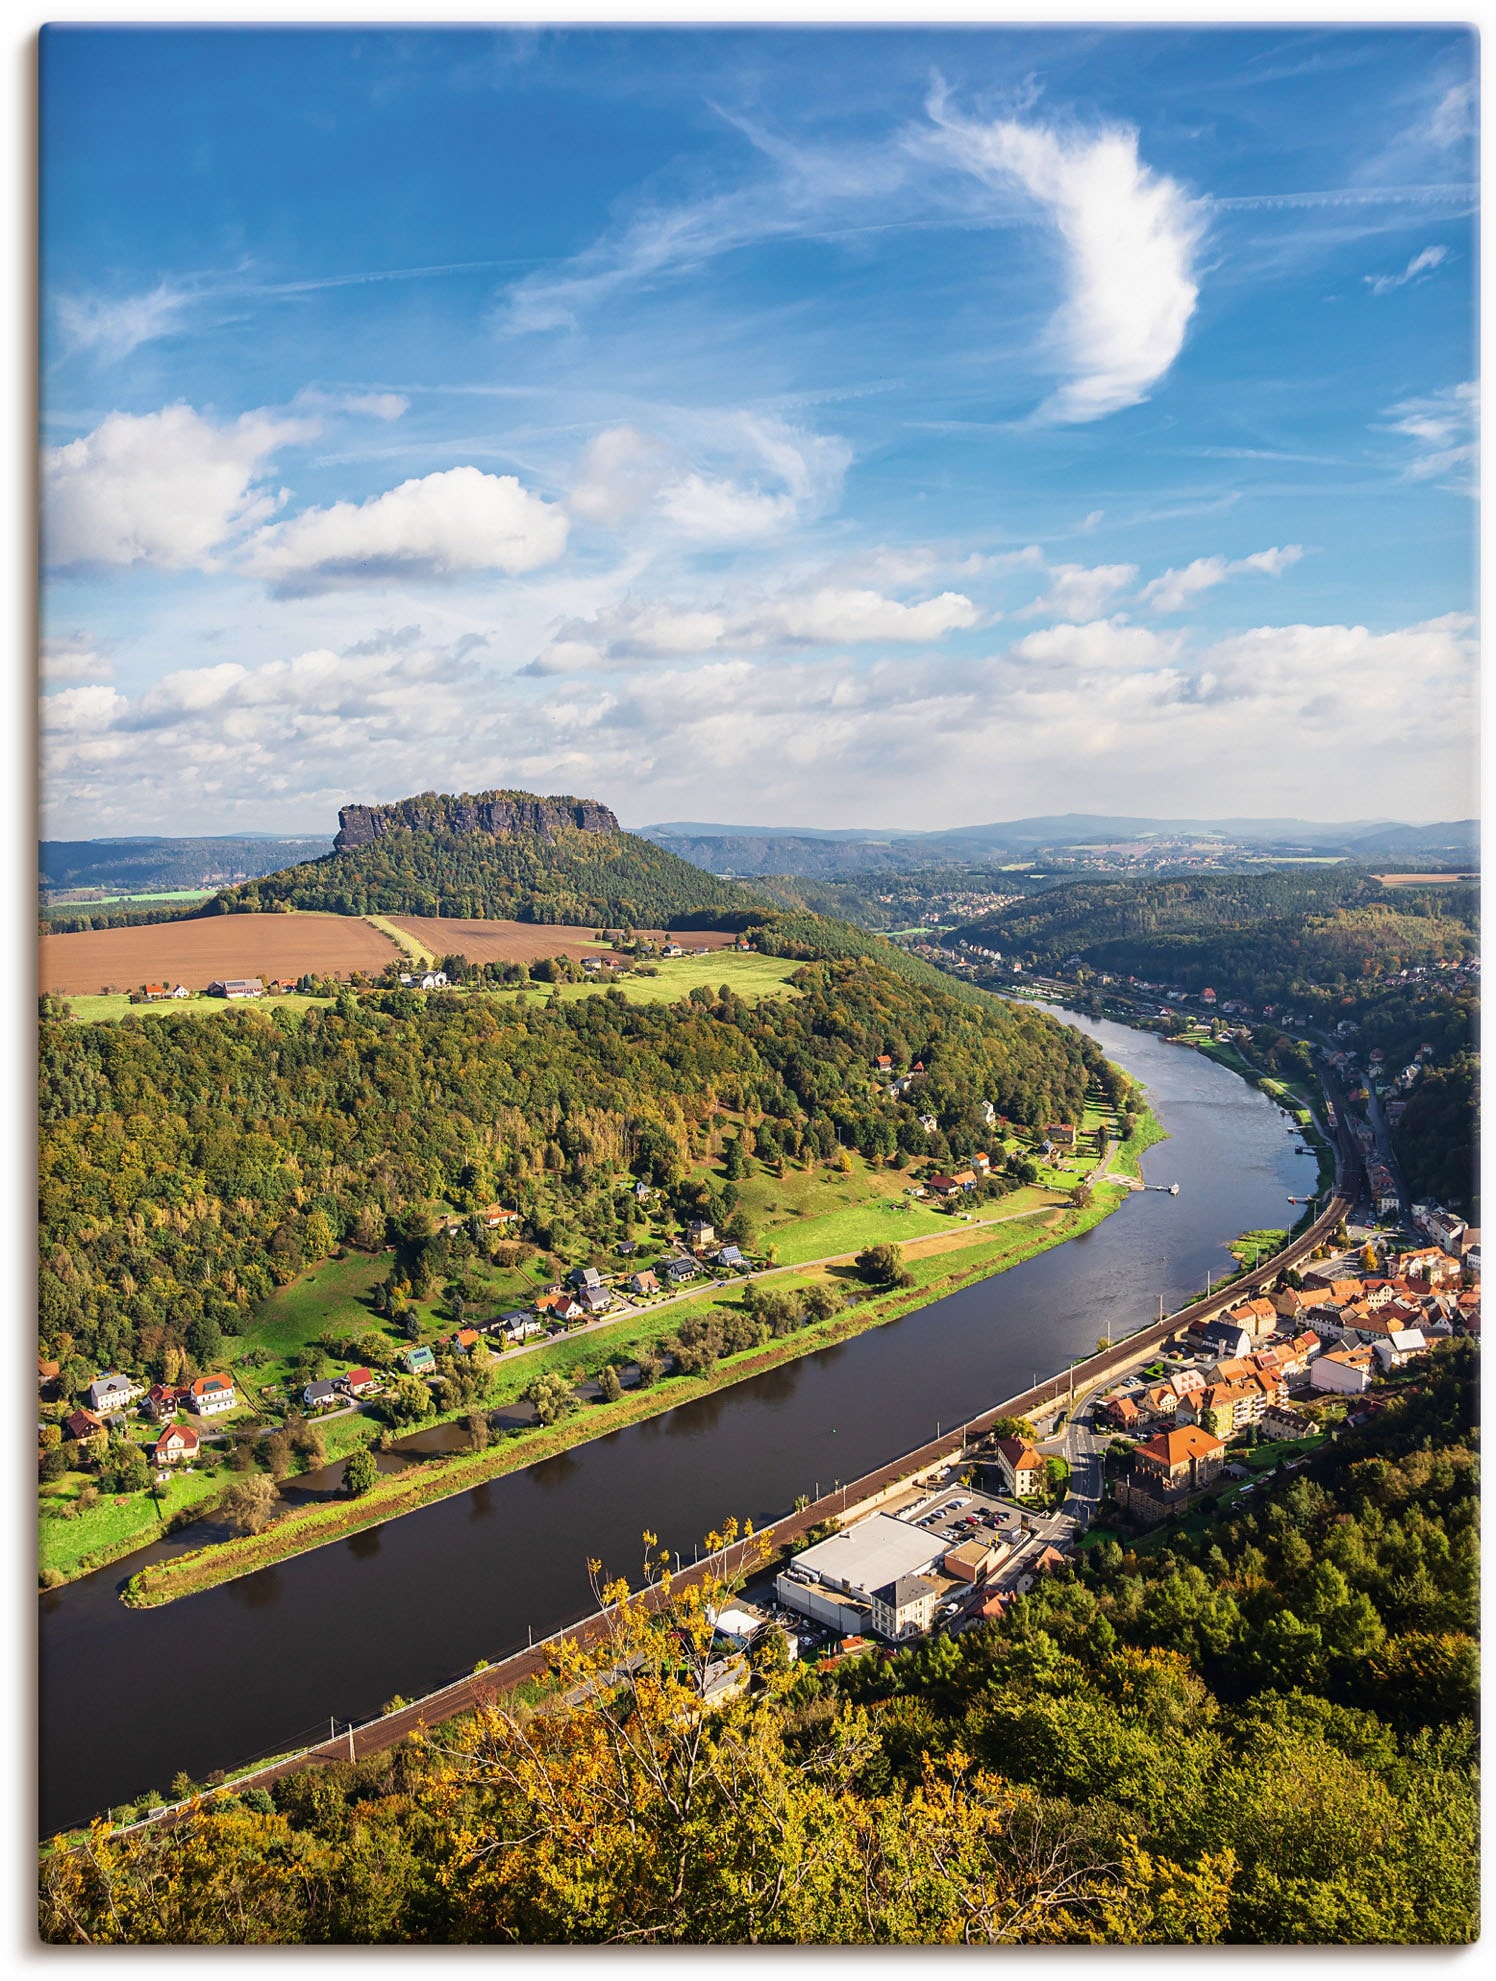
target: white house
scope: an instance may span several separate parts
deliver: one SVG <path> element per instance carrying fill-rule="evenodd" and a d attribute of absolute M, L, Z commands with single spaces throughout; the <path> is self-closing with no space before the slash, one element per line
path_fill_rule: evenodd
<path fill-rule="evenodd" d="M 124 1408 L 138 1395 L 142 1393 L 142 1387 L 126 1376 L 116 1373 L 104 1373 L 94 1378 L 88 1389 L 88 1407 L 100 1415 Z"/>
<path fill-rule="evenodd" d="M 1345 1394 L 1360 1394 L 1370 1387 L 1372 1356 L 1370 1348 L 1333 1350 L 1322 1355 L 1311 1365 L 1311 1383 L 1315 1390 Z"/>
<path fill-rule="evenodd" d="M 1426 1352 L 1428 1344 L 1421 1329 L 1413 1328 L 1398 1331 L 1387 1337 L 1373 1343 L 1373 1350 L 1383 1374 L 1403 1366 L 1410 1360 Z"/>
<path fill-rule="evenodd" d="M 1016 1498 L 1023 1499 L 1041 1495 L 1047 1481 L 1047 1463 L 1023 1438 L 1011 1437 L 1000 1440 L 995 1447 L 999 1470 L 1007 1490 Z"/>
<path fill-rule="evenodd" d="M 906 1574 L 872 1591 L 870 1598 L 872 1628 L 880 1635 L 894 1641 L 923 1634 L 930 1628 L 940 1586 L 922 1574 Z"/>
<path fill-rule="evenodd" d="M 188 1401 L 192 1410 L 202 1416 L 221 1414 L 236 1407 L 237 1400 L 232 1379 L 224 1373 L 198 1378 L 191 1384 Z"/>

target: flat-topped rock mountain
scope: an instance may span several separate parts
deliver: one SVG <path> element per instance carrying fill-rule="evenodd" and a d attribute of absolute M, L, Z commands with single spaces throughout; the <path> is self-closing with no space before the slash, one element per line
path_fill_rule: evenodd
<path fill-rule="evenodd" d="M 340 829 L 334 841 L 334 851 L 344 852 L 367 846 L 386 836 L 403 833 L 498 835 L 517 832 L 550 840 L 563 830 L 616 835 L 621 829 L 613 812 L 599 802 L 567 796 L 540 796 L 518 791 L 495 790 L 476 794 L 446 795 L 430 792 L 386 805 L 350 805 L 339 809 Z"/>

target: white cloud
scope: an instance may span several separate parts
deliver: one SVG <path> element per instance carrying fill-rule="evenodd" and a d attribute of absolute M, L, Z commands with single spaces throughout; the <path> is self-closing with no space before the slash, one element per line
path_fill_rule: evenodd
<path fill-rule="evenodd" d="M 44 684 L 51 686 L 72 682 L 96 683 L 108 680 L 113 674 L 113 662 L 99 650 L 99 643 L 93 634 L 82 630 L 66 635 L 43 638 L 40 650 L 40 668 Z"/>
<path fill-rule="evenodd" d="M 405 482 L 361 504 L 343 501 L 324 509 L 314 509 L 259 531 L 249 549 L 248 569 L 271 580 L 281 595 L 297 595 L 342 585 L 373 582 L 393 576 L 444 577 L 497 569 L 513 576 L 555 561 L 565 549 L 569 525 L 564 509 L 530 494 L 513 476 L 493 476 L 471 466 L 462 466 Z"/>
<path fill-rule="evenodd" d="M 627 424 L 597 433 L 584 451 L 569 496 L 569 505 L 576 516 L 617 530 L 652 504 L 664 486 L 679 472 L 674 452 L 657 438 Z"/>
<path fill-rule="evenodd" d="M 1152 171 L 1139 159 L 1137 131 L 1114 126 L 1090 137 L 1006 120 L 983 125 L 956 119 L 938 96 L 929 106 L 952 159 L 989 182 L 1016 182 L 1047 211 L 1066 248 L 1068 296 L 1053 325 L 1054 342 L 1070 377 L 1039 409 L 1039 417 L 1065 423 L 1094 420 L 1145 399 L 1178 356 L 1197 302 L 1196 258 L 1205 229 L 1204 205 L 1190 198 L 1175 180 Z"/>
<path fill-rule="evenodd" d="M 100 732 L 108 729 L 115 718 L 128 708 L 127 700 L 108 684 L 92 684 L 84 686 L 69 687 L 42 698 L 40 706 L 44 730 L 57 734 Z"/>
<path fill-rule="evenodd" d="M 278 418 L 262 411 L 247 413 L 228 426 L 217 426 L 183 402 L 144 416 L 113 412 L 90 434 L 44 452 L 44 549 L 48 564 L 152 565 L 168 569 L 212 566 L 213 554 L 232 536 L 270 517 L 283 497 L 264 488 L 262 478 L 272 456 L 281 448 L 316 431 L 310 424 Z"/>
<path fill-rule="evenodd" d="M 1199 558 L 1182 568 L 1168 570 L 1144 587 L 1140 597 L 1155 613 L 1170 614 L 1183 610 L 1195 597 L 1234 576 L 1254 572 L 1277 577 L 1303 557 L 1303 548 L 1297 544 L 1269 548 L 1234 561 L 1218 556 Z"/>
<path fill-rule="evenodd" d="M 341 401 L 342 408 L 349 412 L 366 415 L 387 422 L 400 418 L 409 408 L 409 400 L 403 395 L 391 392 L 377 392 L 349 396 Z"/>
<path fill-rule="evenodd" d="M 1476 84 L 1472 79 L 1451 86 L 1442 94 L 1429 119 L 1427 135 L 1434 144 L 1443 149 L 1451 149 L 1476 135 Z"/>
<path fill-rule="evenodd" d="M 1049 567 L 1049 590 L 1020 613 L 1022 617 L 1052 616 L 1069 620 L 1095 619 L 1103 614 L 1112 600 L 1132 585 L 1139 572 L 1135 564 L 1115 564 L 1092 567 L 1068 563 Z"/>
<path fill-rule="evenodd" d="M 1030 633 L 1018 641 L 1010 651 L 1012 657 L 1044 666 L 1089 673 L 1145 670 L 1172 664 L 1179 652 L 1179 641 L 1149 629 L 1098 619 L 1089 623 L 1059 625 Z"/>
<path fill-rule="evenodd" d="M 1449 250 L 1440 244 L 1420 249 L 1399 274 L 1366 275 L 1363 279 L 1374 295 L 1380 296 L 1416 282 L 1443 264 L 1448 258 Z"/>
<path fill-rule="evenodd" d="M 661 515 L 683 535 L 710 543 L 747 542 L 777 534 L 795 521 L 797 510 L 793 498 L 784 492 L 770 493 L 692 472 L 665 492 L 658 503 Z"/>
<path fill-rule="evenodd" d="M 645 660 L 708 656 L 728 648 L 741 651 L 867 644 L 926 644 L 977 623 L 977 608 L 967 596 L 952 592 L 907 604 L 870 589 L 823 586 L 802 592 L 758 601 L 737 609 L 685 609 L 626 601 L 587 618 L 568 621 L 524 672 L 536 676 L 570 675 L 629 666 Z"/>
<path fill-rule="evenodd" d="M 878 792 L 877 822 L 931 827 L 1052 809 L 1083 769 L 1088 803 L 1099 809 L 1259 815 L 1304 810 L 1308 791 L 1320 816 L 1365 816 L 1365 761 L 1391 734 L 1419 772 L 1391 809 L 1408 818 L 1464 816 L 1474 808 L 1476 647 L 1469 619 L 1457 615 L 1383 632 L 1350 626 L 1262 626 L 1191 652 L 1185 636 L 1107 622 L 1033 630 L 1008 649 L 980 657 L 805 655 L 766 666 L 734 654 L 610 674 L 605 682 L 527 683 L 484 667 L 465 640 L 440 646 L 408 631 L 265 663 L 178 671 L 134 701 L 99 683 L 50 696 L 45 784 L 56 819 L 86 802 L 102 830 L 304 826 L 354 795 L 380 798 L 432 787 L 479 788 L 492 783 L 595 794 L 630 816 L 718 816 L 831 825 L 867 815 L 867 791 Z"/>
<path fill-rule="evenodd" d="M 194 299 L 191 292 L 164 281 L 150 291 L 122 298 L 60 295 L 56 303 L 57 321 L 67 350 L 95 350 L 110 359 L 123 359 L 141 345 L 176 332 L 183 312 Z"/>
<path fill-rule="evenodd" d="M 1423 397 L 1405 401 L 1387 409 L 1392 431 L 1413 442 L 1414 452 L 1403 471 L 1409 480 L 1431 480 L 1463 470 L 1449 486 L 1464 486 L 1475 493 L 1474 467 L 1477 455 L 1478 387 L 1467 381 Z"/>
<path fill-rule="evenodd" d="M 740 411 L 675 416 L 678 433 L 668 441 L 628 425 L 603 430 L 589 442 L 579 463 L 568 502 L 582 520 L 622 530 L 648 516 L 679 537 L 707 544 L 749 543 L 773 536 L 829 507 L 838 496 L 852 453 L 841 438 L 805 432 L 776 417 Z"/>

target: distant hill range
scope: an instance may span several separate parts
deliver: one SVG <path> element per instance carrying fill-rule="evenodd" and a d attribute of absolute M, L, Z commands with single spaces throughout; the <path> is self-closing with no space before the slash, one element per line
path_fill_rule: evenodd
<path fill-rule="evenodd" d="M 163 893 L 215 888 L 227 883 L 256 877 L 327 852 L 332 844 L 329 834 L 286 837 L 251 835 L 183 838 L 157 837 L 41 841 L 38 850 L 38 886 L 48 895 L 87 890 L 104 893 Z"/>
<path fill-rule="evenodd" d="M 1478 823 L 1472 819 L 1417 827 L 1386 820 L 1323 822 L 1294 819 L 1176 819 L 1066 813 L 932 832 L 732 826 L 681 820 L 640 827 L 640 836 L 714 872 L 745 876 L 791 874 L 818 877 L 945 866 L 988 865 L 1002 859 L 1034 860 L 1047 855 L 1073 855 L 1085 849 L 1201 848 L 1246 857 L 1320 856 L 1367 861 L 1418 858 L 1472 864 L 1478 856 Z"/>

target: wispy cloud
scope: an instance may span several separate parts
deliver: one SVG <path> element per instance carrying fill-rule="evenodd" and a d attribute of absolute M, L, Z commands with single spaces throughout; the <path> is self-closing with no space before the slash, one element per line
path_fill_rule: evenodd
<path fill-rule="evenodd" d="M 988 182 L 1016 182 L 1045 210 L 1065 245 L 1068 296 L 1053 324 L 1054 345 L 1071 377 L 1040 407 L 1038 418 L 1073 423 L 1098 419 L 1144 399 L 1177 359 L 1197 303 L 1196 261 L 1206 227 L 1206 206 L 1167 176 L 1155 173 L 1140 160 L 1136 129 L 1111 126 L 1091 135 L 1008 121 L 980 125 L 954 116 L 939 93 L 930 102 L 930 114 L 944 134 L 951 159 Z"/>
<path fill-rule="evenodd" d="M 1427 396 L 1401 402 L 1388 409 L 1389 430 L 1412 442 L 1414 452 L 1402 471 L 1406 480 L 1433 481 L 1449 475 L 1455 479 L 1445 485 L 1476 492 L 1474 467 L 1477 455 L 1478 387 L 1472 382 L 1460 383 Z"/>
<path fill-rule="evenodd" d="M 185 314 L 195 299 L 195 291 L 164 280 L 148 292 L 117 298 L 71 294 L 60 295 L 56 302 L 57 322 L 67 351 L 93 351 L 110 360 L 124 359 L 143 344 L 180 332 Z"/>
<path fill-rule="evenodd" d="M 1400 273 L 1392 274 L 1366 275 L 1363 279 L 1374 295 L 1380 296 L 1421 280 L 1443 264 L 1448 258 L 1449 250 L 1440 244 L 1423 248 L 1412 257 Z"/>
<path fill-rule="evenodd" d="M 1292 544 L 1269 548 L 1232 561 L 1220 556 L 1198 558 L 1182 568 L 1168 570 L 1143 588 L 1140 599 L 1158 614 L 1171 614 L 1185 609 L 1196 597 L 1235 576 L 1253 573 L 1278 576 L 1300 561 L 1304 553 L 1302 546 Z"/>

